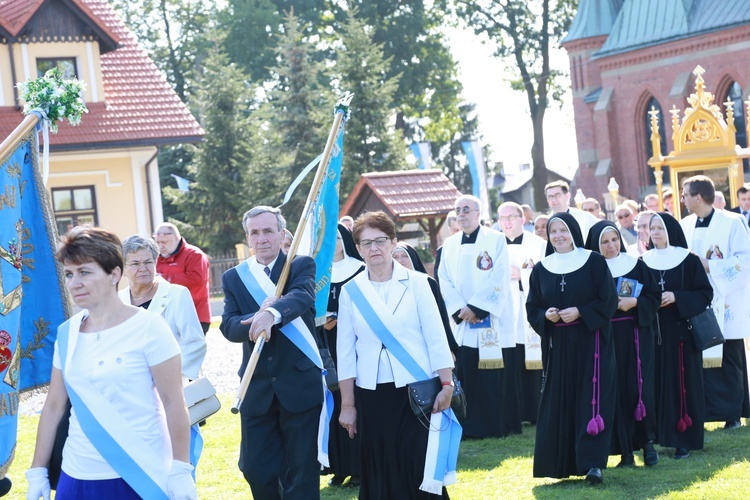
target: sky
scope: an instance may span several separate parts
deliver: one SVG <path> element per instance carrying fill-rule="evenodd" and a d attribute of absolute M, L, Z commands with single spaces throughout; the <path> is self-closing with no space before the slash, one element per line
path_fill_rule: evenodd
<path fill-rule="evenodd" d="M 531 163 L 530 151 L 533 140 L 533 135 L 527 98 L 525 93 L 512 90 L 504 75 L 504 62 L 492 56 L 492 46 L 483 44 L 480 38 L 467 29 L 451 28 L 445 30 L 450 42 L 451 51 L 459 66 L 460 77 L 463 87 L 462 97 L 468 101 L 476 103 L 484 143 L 489 144 L 492 150 L 492 156 L 487 162 L 503 161 L 506 173 L 513 173 L 521 163 Z M 572 176 L 578 164 L 571 91 L 565 93 L 562 110 L 556 102 L 547 111 L 545 117 L 545 157 L 549 168 Z M 557 69 L 569 71 L 567 54 L 563 49 L 556 49 L 552 55 L 551 64 Z"/>

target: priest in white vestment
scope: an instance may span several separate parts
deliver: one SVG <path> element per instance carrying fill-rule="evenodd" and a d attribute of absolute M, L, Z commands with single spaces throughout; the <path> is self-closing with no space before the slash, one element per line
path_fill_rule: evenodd
<path fill-rule="evenodd" d="M 750 310 L 748 306 L 750 277 L 750 239 L 741 215 L 713 208 L 715 192 L 713 181 L 706 176 L 698 175 L 686 179 L 683 184 L 682 195 L 686 208 L 691 213 L 680 222 L 691 251 L 699 257 L 707 273 L 714 292 L 712 307 L 726 340 L 725 344 L 704 351 L 705 421 L 725 421 L 725 428 L 731 429 L 741 426 L 741 417 L 750 417 L 750 394 L 748 390 L 747 359 L 744 338 L 750 336 Z"/>

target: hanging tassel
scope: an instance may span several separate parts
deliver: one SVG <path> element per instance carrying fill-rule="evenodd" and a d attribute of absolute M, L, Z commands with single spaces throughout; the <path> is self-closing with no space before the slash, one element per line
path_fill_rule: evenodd
<path fill-rule="evenodd" d="M 639 422 L 643 420 L 644 417 L 645 419 L 646 414 L 646 410 L 645 405 L 642 400 L 639 400 L 634 413 L 634 419 Z"/>
<path fill-rule="evenodd" d="M 592 436 L 597 436 L 600 431 L 599 432 L 598 421 L 597 423 L 596 416 L 589 421 L 589 422 L 587 426 L 587 433 Z"/>

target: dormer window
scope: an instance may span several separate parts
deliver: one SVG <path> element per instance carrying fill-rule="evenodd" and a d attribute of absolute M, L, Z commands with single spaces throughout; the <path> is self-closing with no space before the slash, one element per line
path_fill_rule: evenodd
<path fill-rule="evenodd" d="M 73 57 L 63 57 L 61 58 L 37 58 L 36 63 L 38 77 L 44 76 L 45 73 L 50 70 L 56 68 L 61 72 L 64 78 L 68 79 L 77 77 L 76 70 L 76 59 Z"/>

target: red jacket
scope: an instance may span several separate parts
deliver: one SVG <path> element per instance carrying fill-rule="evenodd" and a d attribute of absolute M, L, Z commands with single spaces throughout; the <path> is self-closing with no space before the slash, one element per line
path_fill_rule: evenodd
<path fill-rule="evenodd" d="M 189 290 L 195 306 L 200 323 L 211 323 L 211 316 L 209 298 L 209 261 L 206 255 L 197 247 L 186 243 L 182 237 L 176 251 L 169 257 L 157 256 L 156 272 L 169 282 L 185 286 Z"/>

